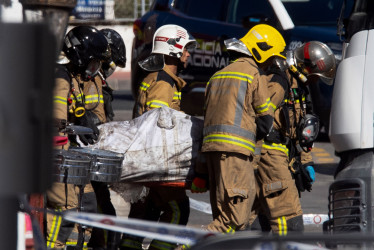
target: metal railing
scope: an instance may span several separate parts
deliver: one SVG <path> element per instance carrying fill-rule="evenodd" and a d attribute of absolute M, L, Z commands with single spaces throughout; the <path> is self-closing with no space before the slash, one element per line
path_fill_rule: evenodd
<path fill-rule="evenodd" d="M 153 1 L 154 0 L 134 0 L 134 19 L 138 18 L 144 15 L 151 5 Z"/>

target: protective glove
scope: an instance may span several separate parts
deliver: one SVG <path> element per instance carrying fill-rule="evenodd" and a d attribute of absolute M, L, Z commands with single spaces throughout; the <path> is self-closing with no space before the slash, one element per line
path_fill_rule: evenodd
<path fill-rule="evenodd" d="M 314 166 L 309 166 L 305 167 L 305 169 L 307 172 L 309 176 L 312 181 L 311 183 L 314 183 L 315 181 L 315 171 L 313 167 Z"/>
<path fill-rule="evenodd" d="M 194 193 L 203 193 L 207 191 L 207 182 L 205 178 L 195 177 L 191 185 L 191 192 Z"/>
<path fill-rule="evenodd" d="M 99 134 L 99 130 L 96 125 L 96 124 L 100 124 L 100 121 L 96 115 L 91 111 L 86 111 L 84 115 L 81 117 L 77 118 L 76 125 L 78 125 L 90 128 L 93 130 L 93 134 L 82 134 L 78 135 L 80 140 L 83 144 L 87 146 L 89 144 L 94 144 L 95 142 L 98 138 Z"/>
<path fill-rule="evenodd" d="M 113 110 L 112 104 L 113 98 L 113 93 L 112 95 L 113 90 L 108 86 L 103 86 L 102 91 L 103 92 L 104 106 L 106 117 L 108 121 L 113 121 L 113 117 L 115 116 Z"/>
<path fill-rule="evenodd" d="M 68 142 L 68 137 L 66 136 L 54 136 L 53 139 L 53 145 L 56 146 L 62 146 L 67 144 Z"/>

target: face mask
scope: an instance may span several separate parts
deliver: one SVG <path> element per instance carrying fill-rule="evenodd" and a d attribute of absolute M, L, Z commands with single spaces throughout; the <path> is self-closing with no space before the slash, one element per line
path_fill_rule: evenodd
<path fill-rule="evenodd" d="M 117 66 L 112 60 L 110 63 L 104 62 L 106 63 L 103 63 L 101 68 L 104 76 L 105 78 L 105 79 L 112 75 L 114 72 Z"/>
<path fill-rule="evenodd" d="M 301 120 L 299 124 L 298 132 L 299 138 L 299 143 L 301 147 L 305 152 L 309 152 L 313 146 L 313 142 L 316 140 L 319 133 L 319 120 L 317 116 L 310 114 L 306 114 Z"/>
<path fill-rule="evenodd" d="M 100 70 L 101 66 L 101 61 L 97 59 L 92 59 L 87 66 L 86 70 L 85 71 L 84 78 L 89 79 L 93 78 L 97 75 L 99 70 Z"/>

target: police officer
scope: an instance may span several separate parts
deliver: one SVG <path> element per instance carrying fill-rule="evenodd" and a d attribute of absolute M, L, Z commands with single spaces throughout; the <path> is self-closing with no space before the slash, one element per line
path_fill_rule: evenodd
<path fill-rule="evenodd" d="M 278 31 L 269 25 L 255 25 L 241 40 L 231 39 L 231 45 L 237 53 L 237 59 L 226 67 L 213 75 L 208 82 L 205 95 L 205 106 L 203 140 L 202 151 L 206 158 L 209 177 L 210 200 L 212 205 L 213 221 L 207 226 L 208 230 L 226 233 L 233 233 L 238 230 L 244 230 L 248 224 L 249 215 L 255 196 L 255 180 L 253 168 L 253 157 L 255 149 L 255 141 L 264 137 L 270 130 L 273 120 L 272 114 L 269 108 L 269 96 L 266 78 L 260 68 L 271 63 L 275 57 L 285 58 L 282 54 L 285 47 L 284 39 Z M 194 183 L 201 177 L 194 178 Z M 199 173 L 203 172 L 199 169 L 195 170 Z"/>
<path fill-rule="evenodd" d="M 188 50 L 196 47 L 196 42 L 192 36 L 183 28 L 177 25 L 165 25 L 157 29 L 154 35 L 152 52 L 150 56 L 139 64 L 141 68 L 150 72 L 144 79 L 141 84 L 138 97 L 134 106 L 133 115 L 133 119 L 152 109 L 162 107 L 168 107 L 180 111 L 181 91 L 182 87 L 187 83 L 177 76 L 178 68 L 185 66 L 190 55 Z M 147 196 L 144 202 L 140 201 L 132 204 L 130 209 L 129 218 L 134 218 L 158 221 L 168 223 L 186 225 L 189 217 L 189 200 L 184 189 L 172 187 L 151 187 Z M 142 249 L 142 239 L 140 238 L 124 235 L 121 245 L 121 249 Z M 150 245 L 149 249 L 174 249 L 177 245 L 157 240 L 153 240 Z"/>
<path fill-rule="evenodd" d="M 308 98 L 307 84 L 315 84 L 319 78 L 330 84 L 335 74 L 336 64 L 334 55 L 327 45 L 312 40 L 294 51 L 290 51 L 287 56 L 288 64 L 281 60 L 277 60 L 275 64 L 267 70 L 269 81 L 269 89 L 271 96 L 271 105 L 274 110 L 274 123 L 271 131 L 263 140 L 260 158 L 258 164 L 257 178 L 259 186 L 258 203 L 255 207 L 265 219 L 261 220 L 263 228 L 271 229 L 276 234 L 285 235 L 290 231 L 303 231 L 302 209 L 299 198 L 300 193 L 306 190 L 310 191 L 315 178 L 312 157 L 310 152 L 319 130 L 319 122 L 317 117 L 313 115 L 312 106 Z"/>
<path fill-rule="evenodd" d="M 110 57 L 110 50 L 106 38 L 95 28 L 88 26 L 77 26 L 68 32 L 65 37 L 62 54 L 64 54 L 56 68 L 56 79 L 54 91 L 54 115 L 56 128 L 60 131 L 60 135 L 64 135 L 65 125 L 70 122 L 92 128 L 94 134 L 80 135 L 81 142 L 88 143 L 94 143 L 98 135 L 98 130 L 94 121 L 99 119 L 94 113 L 85 110 L 85 102 L 82 88 L 85 82 L 91 81 L 97 74 L 100 69 L 102 61 Z M 79 189 L 76 185 L 56 182 L 52 186 L 47 192 L 47 209 L 53 210 L 57 213 L 47 213 L 46 224 L 46 240 L 48 248 L 62 248 L 76 245 L 78 238 L 78 232 L 72 233 L 76 224 L 70 222 L 64 221 L 58 213 L 69 210 L 77 210 L 78 206 L 78 201 Z M 70 145 L 70 143 L 57 148 L 67 150 Z M 93 211 L 97 206 L 91 202 Z M 85 243 L 89 240 L 85 238 Z"/>

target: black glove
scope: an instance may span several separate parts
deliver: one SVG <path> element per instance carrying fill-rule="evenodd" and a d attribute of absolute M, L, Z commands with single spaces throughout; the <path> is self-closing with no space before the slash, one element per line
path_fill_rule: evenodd
<path fill-rule="evenodd" d="M 113 117 L 115 116 L 113 110 L 112 105 L 113 97 L 113 93 L 112 95 L 113 90 L 108 86 L 103 86 L 102 91 L 103 92 L 104 106 L 106 117 L 108 121 L 113 121 Z"/>
<path fill-rule="evenodd" d="M 302 192 L 304 192 L 306 189 L 309 193 L 312 189 L 312 185 L 314 181 L 311 177 L 308 170 L 306 169 L 308 166 L 304 164 L 303 166 L 300 162 L 295 162 L 293 165 L 293 167 L 295 171 L 293 174 L 293 178 L 294 176 L 296 186 L 299 191 L 299 193 Z"/>
<path fill-rule="evenodd" d="M 96 143 L 95 142 L 98 138 L 99 134 L 99 130 L 96 125 L 100 125 L 100 121 L 96 115 L 91 111 L 86 111 L 84 115 L 81 117 L 77 118 L 76 125 L 78 125 L 90 128 L 93 130 L 93 134 L 84 134 L 78 135 L 80 140 L 85 145 L 92 144 Z"/>

